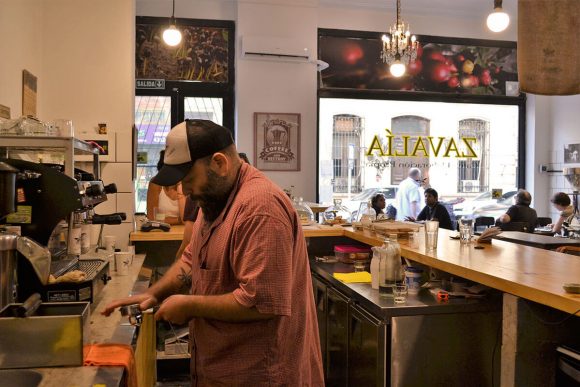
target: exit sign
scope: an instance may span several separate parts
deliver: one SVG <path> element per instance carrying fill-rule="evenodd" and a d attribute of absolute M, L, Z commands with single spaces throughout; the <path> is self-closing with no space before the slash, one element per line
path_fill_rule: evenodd
<path fill-rule="evenodd" d="M 136 82 L 136 88 L 139 89 L 165 89 L 165 80 L 163 79 L 137 79 Z"/>

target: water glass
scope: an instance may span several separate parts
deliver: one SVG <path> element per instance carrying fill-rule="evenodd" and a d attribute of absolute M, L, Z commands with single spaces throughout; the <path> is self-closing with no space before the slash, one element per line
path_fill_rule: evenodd
<path fill-rule="evenodd" d="M 425 245 L 427 251 L 431 251 L 437 249 L 438 231 L 439 225 L 439 221 L 425 221 Z"/>
<path fill-rule="evenodd" d="M 366 261 L 364 260 L 355 260 L 353 264 L 355 273 L 356 272 L 361 272 L 365 271 L 366 263 Z"/>
<path fill-rule="evenodd" d="M 474 223 L 472 219 L 461 218 L 459 221 L 460 241 L 461 243 L 465 244 L 469 243 L 473 234 L 473 227 Z"/>
<path fill-rule="evenodd" d="M 408 288 L 406 284 L 404 283 L 398 283 L 392 287 L 393 291 L 394 302 L 397 304 L 405 303 L 407 299 L 408 292 Z"/>

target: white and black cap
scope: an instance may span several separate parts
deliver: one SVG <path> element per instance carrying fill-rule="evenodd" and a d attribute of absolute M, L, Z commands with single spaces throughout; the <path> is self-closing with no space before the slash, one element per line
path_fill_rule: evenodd
<path fill-rule="evenodd" d="M 151 181 L 156 184 L 163 186 L 168 186 L 175 185 L 187 175 L 196 160 L 209 156 L 226 148 L 234 143 L 231 132 L 226 128 L 211 121 L 197 119 L 189 120 L 189 119 L 173 127 L 167 136 L 163 165 L 157 174 Z"/>

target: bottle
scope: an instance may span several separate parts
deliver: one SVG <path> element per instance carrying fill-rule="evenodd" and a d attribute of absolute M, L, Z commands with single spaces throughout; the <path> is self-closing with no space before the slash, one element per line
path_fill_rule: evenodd
<path fill-rule="evenodd" d="M 367 207 L 362 213 L 360 217 L 360 222 L 361 222 L 364 229 L 370 229 L 372 224 L 372 222 L 376 220 L 376 212 L 372 207 L 372 203 L 370 199 L 367 203 Z"/>
<path fill-rule="evenodd" d="M 403 269 L 401 263 L 400 247 L 398 243 L 396 234 L 389 234 L 388 238 L 384 243 L 382 247 L 381 258 L 379 265 L 379 295 L 385 297 L 393 297 L 393 286 L 402 281 L 403 275 Z"/>
<path fill-rule="evenodd" d="M 372 289 L 379 290 L 379 270 L 380 260 L 381 248 L 377 246 L 371 248 L 373 255 L 371 261 L 370 267 L 371 277 L 371 285 Z"/>

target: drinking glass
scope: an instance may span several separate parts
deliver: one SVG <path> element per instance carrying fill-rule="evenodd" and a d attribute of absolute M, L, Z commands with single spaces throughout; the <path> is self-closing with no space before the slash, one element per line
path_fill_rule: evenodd
<path fill-rule="evenodd" d="M 473 232 L 473 220 L 471 219 L 460 219 L 459 221 L 460 241 L 461 243 L 466 244 L 470 242 Z"/>
<path fill-rule="evenodd" d="M 408 292 L 408 288 L 406 284 L 404 283 L 397 283 L 397 284 L 393 286 L 393 290 L 394 302 L 397 304 L 405 303 L 407 299 Z"/>
<path fill-rule="evenodd" d="M 366 261 L 362 260 L 355 260 L 353 264 L 355 273 L 356 272 L 360 272 L 365 271 Z"/>
<path fill-rule="evenodd" d="M 439 221 L 425 221 L 425 245 L 427 251 L 431 251 L 437 249 L 438 231 L 439 225 Z"/>

